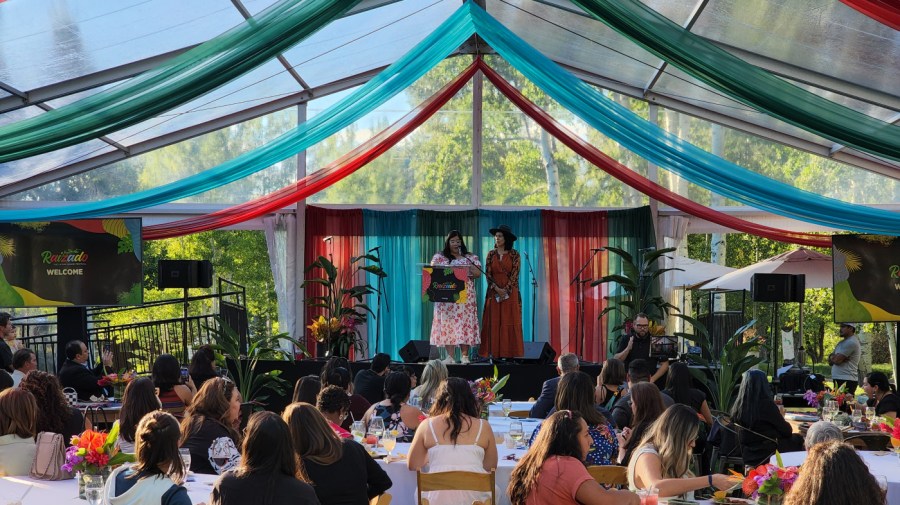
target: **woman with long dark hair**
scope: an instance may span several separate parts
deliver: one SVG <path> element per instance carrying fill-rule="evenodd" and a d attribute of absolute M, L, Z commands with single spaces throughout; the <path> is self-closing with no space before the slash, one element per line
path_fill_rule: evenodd
<path fill-rule="evenodd" d="M 38 406 L 37 413 L 37 433 L 44 432 L 60 433 L 66 441 L 88 429 L 93 429 L 90 421 L 86 419 L 78 408 L 69 405 L 63 393 L 57 377 L 49 373 L 39 370 L 33 370 L 26 375 L 20 383 L 19 388 L 31 392 L 34 396 Z"/>
<path fill-rule="evenodd" d="M 181 447 L 188 448 L 191 454 L 191 471 L 206 474 L 220 474 L 237 466 L 240 462 L 240 451 L 236 448 L 240 445 L 241 437 L 237 429 L 240 419 L 241 396 L 233 382 L 223 378 L 216 378 L 206 381 L 186 411 L 186 415 L 181 424 Z"/>
<path fill-rule="evenodd" d="M 673 399 L 675 403 L 686 405 L 694 409 L 704 420 L 708 426 L 712 425 L 713 419 L 706 398 L 706 394 L 702 391 L 693 387 L 693 380 L 688 365 L 683 362 L 675 362 L 669 368 L 666 384 L 666 388 L 662 391 Z"/>
<path fill-rule="evenodd" d="M 216 359 L 215 352 L 210 344 L 206 344 L 199 347 L 192 356 L 189 368 L 189 374 L 196 388 L 199 389 L 205 381 L 219 376 L 216 367 Z"/>
<path fill-rule="evenodd" d="M 598 484 L 588 472 L 584 464 L 584 459 L 590 447 L 591 441 L 587 425 L 579 413 L 561 409 L 547 418 L 538 437 L 513 470 L 507 490 L 512 505 L 637 505 L 641 502 L 636 494 L 627 491 L 607 490 Z"/>
<path fill-rule="evenodd" d="M 488 252 L 485 263 L 485 273 L 489 280 L 485 298 L 481 332 L 481 345 L 478 353 L 484 357 L 511 358 L 523 355 L 522 305 L 519 287 L 520 255 L 513 247 L 517 237 L 506 224 L 489 230 L 495 241 L 495 247 Z"/>
<path fill-rule="evenodd" d="M 798 435 L 792 436 L 792 427 L 783 417 L 774 400 L 765 372 L 758 370 L 749 370 L 743 375 L 737 397 L 731 411 L 732 422 L 739 428 L 742 453 L 744 464 L 755 466 L 766 462 L 775 451 L 787 452 L 803 450 L 803 439 Z"/>
<path fill-rule="evenodd" d="M 161 409 L 162 405 L 155 392 L 155 388 L 151 378 L 141 377 L 133 380 L 125 387 L 119 418 L 119 427 L 120 431 L 118 441 L 119 447 L 122 452 L 133 453 L 137 427 L 143 417 L 149 413 Z"/>
<path fill-rule="evenodd" d="M 227 472 L 220 477 L 215 484 L 211 495 L 211 505 L 240 505 L 251 503 L 262 505 L 320 505 L 315 493 L 310 485 L 297 479 L 297 465 L 292 446 L 290 442 L 291 436 L 289 428 L 285 421 L 274 412 L 256 412 L 251 416 L 247 425 L 241 453 L 241 464 L 235 469 Z"/>
<path fill-rule="evenodd" d="M 321 505 L 368 505 L 370 499 L 383 493 L 392 486 L 391 480 L 379 464 L 373 460 L 362 446 L 351 439 L 340 439 L 334 432 L 321 414 L 314 406 L 304 403 L 293 403 L 286 408 L 282 416 L 289 426 L 294 452 L 299 461 L 298 476 L 303 480 L 312 484 Z"/>
<path fill-rule="evenodd" d="M 373 417 L 383 418 L 385 430 L 397 430 L 397 443 L 407 443 L 411 441 L 420 423 L 421 410 L 406 403 L 410 395 L 411 383 L 408 375 L 403 372 L 390 372 L 385 379 L 384 388 L 385 400 L 373 405 L 362 419 L 367 426 Z"/>
<path fill-rule="evenodd" d="M 799 476 L 784 498 L 783 505 L 855 505 L 859 504 L 884 505 L 886 501 L 886 495 L 866 464 L 852 446 L 836 440 L 816 444 L 810 449 Z"/>
<path fill-rule="evenodd" d="M 642 382 L 632 385 L 631 392 L 632 423 L 630 427 L 624 427 L 618 437 L 619 452 L 617 460 L 619 464 L 628 465 L 633 453 L 638 446 L 641 440 L 654 421 L 659 418 L 666 409 L 663 402 L 661 394 L 657 386 L 650 382 Z"/>
<path fill-rule="evenodd" d="M 361 420 L 371 406 L 370 402 L 361 395 L 352 392 L 353 390 L 352 375 L 349 368 L 342 366 L 328 367 L 332 363 L 341 364 L 341 360 L 348 366 L 346 358 L 337 357 L 333 357 L 327 364 L 321 375 L 321 380 L 322 390 L 331 385 L 339 387 L 345 391 L 349 398 L 349 414 L 341 425 L 342 429 L 349 430 L 352 422 L 356 420 Z M 294 401 L 303 401 L 296 398 Z"/>
<path fill-rule="evenodd" d="M 609 358 L 603 365 L 601 372 L 598 377 L 595 395 L 595 403 L 610 413 L 614 404 L 622 396 L 626 379 L 626 373 L 623 361 L 613 358 Z"/>
<path fill-rule="evenodd" d="M 319 377 L 315 375 L 307 375 L 297 380 L 292 397 L 292 402 L 300 402 L 312 404 L 314 405 L 318 394 L 322 387 L 321 381 Z"/>
<path fill-rule="evenodd" d="M 182 382 L 181 367 L 177 358 L 170 354 L 161 354 L 155 361 L 152 368 L 152 379 L 155 387 L 159 389 L 159 397 L 164 407 L 177 407 L 189 405 L 197 391 L 192 378 L 188 373 L 186 382 Z"/>
<path fill-rule="evenodd" d="M 889 381 L 887 375 L 882 372 L 872 372 L 866 376 L 863 382 L 863 388 L 869 399 L 867 405 L 875 408 L 876 415 L 881 416 L 889 416 L 895 418 L 900 410 L 900 396 L 897 395 L 894 387 Z"/>
<path fill-rule="evenodd" d="M 477 300 L 474 279 L 480 276 L 481 263 L 477 256 L 469 252 L 459 231 L 453 229 L 446 237 L 443 250 L 435 254 L 430 265 L 439 266 L 468 267 L 465 285 L 468 294 L 465 303 L 438 302 L 434 304 L 434 316 L 431 330 L 430 341 L 432 345 L 445 347 L 448 355 L 444 363 L 453 363 L 456 347 L 460 348 L 462 364 L 469 364 L 469 348 L 480 343 L 479 326 L 477 315 Z"/>
<path fill-rule="evenodd" d="M 440 385 L 429 418 L 425 420 L 417 431 L 409 452 L 408 467 L 411 471 L 423 470 L 427 467 L 427 472 L 464 471 L 484 473 L 496 468 L 498 457 L 492 429 L 488 423 L 480 418 L 480 409 L 467 380 L 452 376 Z M 490 498 L 482 493 L 459 491 L 437 491 L 422 494 L 432 505 L 470 503 Z"/>

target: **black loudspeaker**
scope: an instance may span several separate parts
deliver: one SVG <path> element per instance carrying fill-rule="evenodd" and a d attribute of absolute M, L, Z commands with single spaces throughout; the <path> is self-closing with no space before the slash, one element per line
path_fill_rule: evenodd
<path fill-rule="evenodd" d="M 56 353 L 57 361 L 56 365 L 58 371 L 66 359 L 65 348 L 68 343 L 74 340 L 80 340 L 89 346 L 88 323 L 87 311 L 86 307 L 57 307 L 57 346 Z M 94 356 L 99 356 L 99 352 L 95 349 Z"/>
<path fill-rule="evenodd" d="M 548 342 L 524 342 L 524 355 L 521 357 L 514 358 L 514 360 L 524 364 L 524 363 L 533 364 L 547 364 L 553 362 L 556 356 L 556 351 L 552 348 Z"/>
<path fill-rule="evenodd" d="M 424 362 L 438 358 L 437 347 L 431 346 L 428 341 L 420 340 L 411 340 L 399 350 L 399 354 L 404 363 L 417 363 Z"/>
<path fill-rule="evenodd" d="M 752 279 L 751 292 L 752 300 L 756 302 L 792 302 L 803 303 L 805 300 L 805 275 L 779 274 L 753 274 Z"/>
<path fill-rule="evenodd" d="M 159 279 L 158 286 L 161 289 L 172 288 L 208 288 L 212 286 L 212 266 L 210 260 L 159 260 L 158 265 Z"/>
<path fill-rule="evenodd" d="M 805 274 L 798 274 L 796 275 L 792 275 L 791 298 L 791 302 L 801 303 L 805 303 Z"/>

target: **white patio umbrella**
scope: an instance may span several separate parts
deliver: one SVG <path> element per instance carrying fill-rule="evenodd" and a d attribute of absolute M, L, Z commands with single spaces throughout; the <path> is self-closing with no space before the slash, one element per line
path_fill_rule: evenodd
<path fill-rule="evenodd" d="M 672 285 L 673 288 L 689 288 L 720 277 L 736 270 L 735 268 L 728 267 L 721 265 L 701 261 L 677 255 L 674 259 L 674 268 L 683 269 L 670 272 L 673 276 Z"/>
<path fill-rule="evenodd" d="M 804 248 L 800 248 L 761 261 L 729 273 L 702 285 L 700 288 L 706 290 L 751 290 L 752 276 L 757 273 L 766 274 L 805 274 L 806 288 L 824 288 L 833 286 L 832 275 L 832 257 Z"/>

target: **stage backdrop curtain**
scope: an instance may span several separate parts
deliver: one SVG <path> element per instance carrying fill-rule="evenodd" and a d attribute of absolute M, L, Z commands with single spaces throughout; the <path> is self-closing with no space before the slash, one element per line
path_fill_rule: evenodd
<path fill-rule="evenodd" d="M 277 303 L 279 327 L 279 333 L 287 333 L 291 338 L 302 339 L 303 331 L 297 328 L 296 321 L 297 310 L 296 299 L 296 290 L 292 289 L 294 283 L 298 277 L 296 264 L 297 224 L 296 214 L 277 214 L 263 219 L 264 230 L 269 258 L 273 274 Z M 284 350 L 293 347 L 286 342 L 282 342 Z"/>
<path fill-rule="evenodd" d="M 503 211 L 479 209 L 478 226 L 481 237 L 478 250 L 483 254 L 479 255 L 484 263 L 488 252 L 494 247 L 494 240 L 489 230 L 503 224 L 509 225 L 518 238 L 513 247 L 521 254 L 519 278 L 519 286 L 522 303 L 523 333 L 524 341 L 548 341 L 546 311 L 535 311 L 532 301 L 535 290 L 532 284 L 532 275 L 528 267 L 529 261 L 534 269 L 534 277 L 538 283 L 537 293 L 544 291 L 544 257 L 541 210 L 517 211 Z M 487 287 L 487 280 L 483 278 L 478 289 L 482 299 Z M 533 314 L 535 322 L 532 326 Z"/>
<path fill-rule="evenodd" d="M 882 23 L 896 30 L 900 31 L 900 4 L 895 0 L 840 0 L 841 2 L 863 14 Z"/>
<path fill-rule="evenodd" d="M 363 219 L 365 234 L 365 251 L 380 247 L 378 251 L 384 269 L 388 275 L 384 280 L 384 291 L 382 297 L 381 317 L 368 324 L 369 357 L 378 352 L 389 353 L 394 360 L 399 358 L 398 350 L 410 340 L 420 338 L 422 325 L 422 304 L 420 294 L 422 280 L 420 263 L 424 262 L 417 230 L 418 210 L 411 210 L 394 212 L 363 210 Z M 377 314 L 377 297 L 369 295 L 367 303 Z M 369 274 L 367 278 L 370 285 L 375 286 L 378 281 L 376 276 Z M 376 332 L 378 331 L 378 346 L 374 345 Z"/>
<path fill-rule="evenodd" d="M 587 283 L 576 287 L 571 282 L 578 271 L 592 256 L 592 249 L 607 246 L 607 212 L 564 212 L 544 210 L 542 216 L 544 258 L 543 265 L 547 278 L 538 300 L 539 307 L 547 307 L 549 341 L 558 354 L 574 352 L 584 359 L 594 361 L 605 359 L 605 330 L 597 318 L 604 305 L 604 286 L 592 287 Z M 582 274 L 582 280 L 597 279 L 606 273 L 602 254 L 597 253 Z M 580 335 L 576 335 L 576 318 L 578 314 L 576 304 L 576 289 L 583 289 L 584 298 L 584 350 L 580 346 Z"/>
<path fill-rule="evenodd" d="M 652 214 L 649 206 L 634 209 L 610 211 L 608 215 L 608 245 L 614 247 L 625 250 L 634 258 L 636 263 L 640 261 L 642 250 L 656 246 L 656 236 Z M 613 329 L 624 322 L 617 312 L 610 312 L 606 317 L 605 334 L 609 336 L 606 348 L 611 354 L 615 349 L 617 339 L 622 331 Z M 619 256 L 607 253 L 608 259 L 608 267 L 610 274 L 618 274 L 623 272 L 622 261 Z M 609 287 L 609 298 L 613 302 L 619 294 L 618 287 L 614 284 Z M 658 281 L 651 286 L 651 296 L 660 294 Z"/>
<path fill-rule="evenodd" d="M 305 250 L 303 271 L 320 256 L 330 258 L 340 273 L 349 271 L 351 257 L 362 254 L 363 232 L 363 218 L 361 209 L 330 209 L 310 206 L 306 208 L 305 229 Z M 305 288 L 305 296 L 322 296 L 325 292 L 323 286 L 313 284 Z M 312 318 L 323 314 L 322 309 L 307 307 L 304 326 L 310 324 Z M 297 276 L 297 282 L 302 283 L 304 278 L 325 276 L 321 269 Z M 315 356 L 316 342 L 304 327 L 307 347 Z M 349 280 L 346 288 L 365 280 L 360 274 L 357 278 Z M 360 327 L 361 335 L 367 335 L 367 327 Z M 331 241 L 327 242 L 323 239 L 332 236 Z"/>

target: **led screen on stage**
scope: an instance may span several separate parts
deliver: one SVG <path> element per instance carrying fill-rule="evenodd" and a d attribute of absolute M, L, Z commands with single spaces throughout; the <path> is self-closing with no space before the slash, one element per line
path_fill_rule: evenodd
<path fill-rule="evenodd" d="M 872 235 L 833 235 L 832 240 L 833 257 L 834 311 L 836 322 L 869 322 L 900 321 L 900 237 Z"/>
<path fill-rule="evenodd" d="M 140 305 L 142 301 L 142 278 L 141 219 L 137 218 L 119 219 L 94 219 L 51 222 L 0 223 L 0 307 L 88 306 Z"/>

